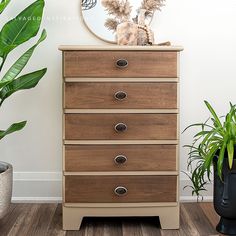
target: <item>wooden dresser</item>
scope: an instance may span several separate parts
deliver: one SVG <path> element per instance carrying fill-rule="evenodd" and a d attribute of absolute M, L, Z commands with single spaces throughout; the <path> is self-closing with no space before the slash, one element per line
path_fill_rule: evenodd
<path fill-rule="evenodd" d="M 61 46 L 60 48 L 63 52 L 63 91 L 64 95 L 63 106 L 63 230 L 78 230 L 84 216 L 159 216 L 162 229 L 179 229 L 178 158 L 178 122 L 179 114 L 178 90 L 179 75 L 178 64 L 181 47 L 160 47 L 150 46 L 144 47 L 102 46 Z"/>

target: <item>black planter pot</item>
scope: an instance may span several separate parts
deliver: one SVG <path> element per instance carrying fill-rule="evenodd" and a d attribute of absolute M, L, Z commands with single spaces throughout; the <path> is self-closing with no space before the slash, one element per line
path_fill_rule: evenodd
<path fill-rule="evenodd" d="M 220 179 L 217 173 L 217 156 L 214 160 L 214 206 L 215 210 L 220 217 L 221 217 L 219 222 L 216 228 L 217 231 L 223 234 L 230 235 L 236 235 L 236 160 L 234 160 L 234 163 L 233 168 L 231 171 L 229 168 L 227 156 L 226 155 L 224 160 L 223 167 L 223 183 Z"/>

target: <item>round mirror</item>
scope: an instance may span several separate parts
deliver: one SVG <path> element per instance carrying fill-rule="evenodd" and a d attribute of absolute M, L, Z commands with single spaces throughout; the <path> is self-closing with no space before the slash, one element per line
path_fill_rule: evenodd
<path fill-rule="evenodd" d="M 107 19 L 111 17 L 107 12 L 101 2 L 103 0 L 81 0 L 81 10 L 83 19 L 85 24 L 90 31 L 99 38 L 107 42 L 112 43 L 116 43 L 115 34 L 114 32 L 105 27 L 105 23 Z M 130 4 L 132 7 L 131 18 L 134 19 L 137 17 L 137 10 L 140 8 L 142 0 L 129 0 Z M 153 16 L 147 17 L 145 24 L 149 25 L 151 23 L 152 17 Z"/>

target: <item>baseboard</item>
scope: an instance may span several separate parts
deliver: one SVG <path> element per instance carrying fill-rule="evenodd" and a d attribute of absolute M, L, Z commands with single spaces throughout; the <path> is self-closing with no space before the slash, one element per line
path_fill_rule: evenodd
<path fill-rule="evenodd" d="M 12 202 L 15 203 L 60 203 L 62 202 L 62 198 L 60 197 L 12 197 Z"/>
<path fill-rule="evenodd" d="M 13 177 L 13 194 L 12 201 L 15 202 L 61 202 L 62 190 L 62 176 L 61 172 L 14 172 Z"/>
<path fill-rule="evenodd" d="M 213 196 L 204 196 L 202 199 L 201 197 L 197 198 L 196 196 L 180 196 L 180 202 L 195 202 L 199 201 L 200 202 L 212 202 L 213 200 Z"/>
<path fill-rule="evenodd" d="M 38 203 L 55 202 L 61 202 L 62 198 L 62 186 L 61 182 L 62 180 L 62 176 L 61 172 L 14 172 L 13 191 L 13 195 L 12 202 L 26 202 L 30 203 L 34 202 Z M 189 181 L 190 180 L 182 179 L 180 181 L 180 201 L 185 202 L 197 202 L 197 197 L 191 195 L 191 189 L 184 189 L 184 186 L 191 184 Z M 213 197 L 212 196 L 212 185 L 207 185 L 208 191 L 203 194 L 205 194 L 203 200 L 207 202 L 212 201 Z"/>

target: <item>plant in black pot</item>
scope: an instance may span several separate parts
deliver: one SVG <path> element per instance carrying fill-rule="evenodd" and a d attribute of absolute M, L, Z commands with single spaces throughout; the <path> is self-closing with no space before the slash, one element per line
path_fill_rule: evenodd
<path fill-rule="evenodd" d="M 195 128 L 198 130 L 194 136 L 193 141 L 191 145 L 185 145 L 185 147 L 189 148 L 188 159 L 188 173 L 186 173 L 192 182 L 191 189 L 192 187 L 192 195 L 196 194 L 199 198 L 201 195 L 201 191 L 206 191 L 206 184 L 211 181 L 212 165 L 214 172 L 214 207 L 218 215 L 220 215 L 220 221 L 216 227 L 218 232 L 229 235 L 236 235 L 236 105 L 230 104 L 229 112 L 225 116 L 219 117 L 209 103 L 205 100 L 205 104 L 209 111 L 211 116 L 206 122 L 193 124 L 187 127 L 184 131 L 190 128 Z"/>
<path fill-rule="evenodd" d="M 46 37 L 46 32 L 44 29 L 41 35 L 37 42 L 18 58 L 9 68 L 5 68 L 5 63 L 8 59 L 8 55 L 19 46 L 37 35 L 40 28 L 44 5 L 44 0 L 37 0 L 25 9 L 18 15 L 3 26 L 0 32 L 0 108 L 5 100 L 18 91 L 28 89 L 35 87 L 46 72 L 46 68 L 22 75 L 21 73 L 29 61 L 35 49 Z M 12 188 L 12 165 L 4 162 L 0 162 L 0 219 L 5 215 L 11 202 Z M 5 136 L 22 129 L 26 125 L 26 121 L 11 124 L 6 130 L 0 130 L 0 140 L 4 138 Z M 0 0 L 0 14 L 3 12 L 10 2 L 10 0 Z M 4 69 L 5 73 L 2 73 Z"/>

